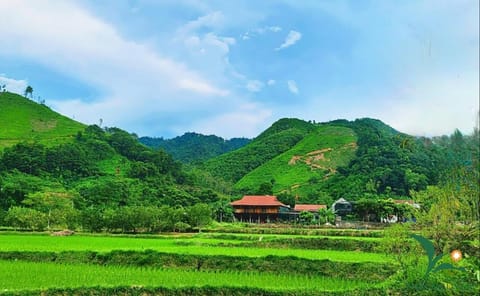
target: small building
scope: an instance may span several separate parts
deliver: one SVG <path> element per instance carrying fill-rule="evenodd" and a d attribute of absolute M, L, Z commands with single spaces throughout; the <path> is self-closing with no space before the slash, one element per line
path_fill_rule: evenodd
<path fill-rule="evenodd" d="M 315 213 L 319 213 L 317 212 L 321 209 L 326 209 L 327 207 L 326 205 L 316 204 L 296 204 L 294 208 L 294 211 L 299 212 L 305 211 Z"/>
<path fill-rule="evenodd" d="M 352 208 L 352 203 L 349 202 L 343 198 L 341 198 L 339 199 L 333 203 L 331 208 L 334 213 L 338 216 L 342 216 L 343 217 L 347 215 L 348 214 L 352 213 L 353 207 Z"/>
<path fill-rule="evenodd" d="M 290 212 L 290 207 L 278 201 L 277 196 L 270 196 L 245 196 L 241 199 L 230 203 L 234 209 L 234 215 L 237 220 L 244 222 L 256 222 L 261 223 L 281 219 L 288 219 Z"/>

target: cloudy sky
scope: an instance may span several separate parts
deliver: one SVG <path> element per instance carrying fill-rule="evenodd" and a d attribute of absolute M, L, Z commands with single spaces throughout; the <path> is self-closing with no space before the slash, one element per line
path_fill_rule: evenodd
<path fill-rule="evenodd" d="M 33 86 L 35 99 L 39 97 L 55 110 L 87 124 L 98 123 L 101 118 L 106 126 L 115 126 L 142 135 L 172 137 L 191 131 L 227 137 L 254 137 L 281 117 L 293 117 L 321 122 L 340 118 L 351 119 L 366 117 L 378 118 L 402 132 L 427 136 L 450 134 L 456 127 L 466 133 L 471 132 L 476 121 L 479 107 L 479 0 L 332 1 L 264 0 L 209 1 L 191 0 L 0 0 L 0 84 L 6 84 L 9 91 L 22 93 L 27 84 Z"/>

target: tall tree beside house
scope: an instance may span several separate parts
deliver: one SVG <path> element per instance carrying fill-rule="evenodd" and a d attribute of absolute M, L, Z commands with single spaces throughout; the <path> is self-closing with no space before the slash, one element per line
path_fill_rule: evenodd
<path fill-rule="evenodd" d="M 332 210 L 332 209 L 321 208 L 318 212 L 319 216 L 319 222 L 323 224 L 327 223 L 334 224 L 335 222 L 335 214 Z"/>

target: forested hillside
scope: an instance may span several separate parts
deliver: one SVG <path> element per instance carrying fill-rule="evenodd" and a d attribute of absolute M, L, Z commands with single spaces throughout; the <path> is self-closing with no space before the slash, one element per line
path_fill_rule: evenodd
<path fill-rule="evenodd" d="M 196 133 L 186 133 L 183 135 L 170 139 L 146 137 L 140 137 L 139 139 L 141 143 L 152 148 L 157 149 L 161 148 L 173 156 L 173 158 L 184 163 L 191 163 L 200 161 L 204 161 L 209 159 L 242 147 L 249 143 L 251 141 L 246 138 L 233 138 L 229 140 L 213 135 L 204 135 Z"/>
<path fill-rule="evenodd" d="M 478 156 L 478 134 L 464 136 L 458 130 L 451 136 L 432 138 L 413 137 L 399 132 L 378 120 L 365 118 L 353 121 L 339 120 L 318 124 L 289 119 L 280 120 L 245 147 L 208 161 L 205 166 L 206 170 L 219 177 L 235 182 L 234 188 L 237 193 L 266 194 L 277 194 L 284 200 L 296 200 L 300 202 L 312 202 L 329 203 L 341 197 L 354 201 L 363 198 L 410 198 L 412 193 L 424 190 L 430 185 L 437 185 L 441 178 L 457 167 L 470 163 Z M 271 137 L 282 140 L 277 142 L 273 141 Z"/>
<path fill-rule="evenodd" d="M 50 226 L 75 228 L 77 224 L 88 230 L 134 231 L 139 228 L 155 231 L 187 229 L 204 224 L 203 218 L 231 219 L 230 200 L 245 194 L 276 194 L 284 202 L 292 205 L 297 202 L 330 204 L 337 198 L 362 201 L 415 198 L 432 208 L 437 188 L 456 188 L 469 198 L 465 208 L 478 212 L 478 204 L 472 204 L 471 196 L 478 196 L 478 185 L 467 180 L 478 180 L 479 162 L 479 141 L 478 128 L 471 136 L 455 131 L 452 135 L 433 138 L 419 138 L 400 133 L 380 121 L 372 119 L 359 119 L 354 121 L 338 120 L 326 123 L 314 123 L 296 119 L 281 119 L 245 146 L 187 168 L 162 149 L 155 150 L 141 144 L 135 135 L 117 128 L 101 128 L 95 125 L 86 126 L 62 116 L 42 105 L 10 93 L 1 93 L 2 101 L 0 139 L 5 147 L 0 147 L 0 223 L 26 229 L 43 229 Z M 224 141 L 218 137 L 188 134 L 177 139 L 177 144 L 185 143 L 178 156 L 198 145 L 214 146 Z"/>
<path fill-rule="evenodd" d="M 78 225 L 91 230 L 104 228 L 131 231 L 138 227 L 132 222 L 153 221 L 155 216 L 170 217 L 168 223 L 149 227 L 174 230 L 174 224 L 182 228 L 195 226 L 202 217 L 210 218 L 213 207 L 220 207 L 221 197 L 204 182 L 195 182 L 209 176 L 203 173 L 187 173 L 182 169 L 182 165 L 162 150 L 153 150 L 141 144 L 135 135 L 117 128 L 101 128 L 95 125 L 85 126 L 58 114 L 44 106 L 30 101 L 18 95 L 4 93 L 0 95 L 3 102 L 8 102 L 9 109 L 2 109 L 2 135 L 16 135 L 10 138 L 9 146 L 0 150 L 0 222 L 23 228 L 42 229 L 49 226 L 74 228 Z M 44 122 L 57 122 L 45 133 L 34 131 L 40 136 L 29 138 L 30 130 L 22 129 L 22 124 L 29 118 Z M 15 114 L 23 120 L 14 120 Z M 3 118 L 11 118 L 10 122 Z"/>
<path fill-rule="evenodd" d="M 298 119 L 281 119 L 273 124 L 273 125 L 262 133 L 246 146 L 234 151 L 225 154 L 210 160 L 206 162 L 202 168 L 206 170 L 216 177 L 224 179 L 235 183 L 252 170 L 260 166 L 282 153 L 290 149 L 303 139 L 308 132 L 316 129 L 312 124 Z"/>
<path fill-rule="evenodd" d="M 346 166 L 354 157 L 357 145 L 356 142 L 356 135 L 352 129 L 330 125 L 320 125 L 310 132 L 292 148 L 270 160 L 247 174 L 235 184 L 235 189 L 239 191 L 246 192 L 268 194 L 290 194 L 301 197 L 305 200 L 309 197 L 313 197 L 316 202 L 320 197 L 318 194 L 319 184 L 336 174 L 338 166 Z"/>

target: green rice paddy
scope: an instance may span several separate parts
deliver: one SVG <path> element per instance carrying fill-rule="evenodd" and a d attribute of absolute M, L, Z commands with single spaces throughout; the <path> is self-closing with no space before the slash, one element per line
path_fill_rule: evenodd
<path fill-rule="evenodd" d="M 0 251 L 48 251 L 52 252 L 71 251 L 85 251 L 108 252 L 114 250 L 130 250 L 135 251 L 154 250 L 159 252 L 196 255 L 213 255 L 259 257 L 263 257 L 271 255 L 278 256 L 292 256 L 305 259 L 320 260 L 328 259 L 332 261 L 351 262 L 385 262 L 391 260 L 383 254 L 354 251 L 320 250 L 302 249 L 278 248 L 245 247 L 221 246 L 215 244 L 224 243 L 234 243 L 234 240 L 226 240 L 207 238 L 166 238 L 162 237 L 156 238 L 146 238 L 103 236 L 83 236 L 77 235 L 66 237 L 58 237 L 42 235 L 24 235 L 8 234 L 6 235 L 0 235 Z"/>
<path fill-rule="evenodd" d="M 373 285 L 365 282 L 321 277 L 313 277 L 294 275 L 283 275 L 253 272 L 215 272 L 193 271 L 174 269 L 159 269 L 128 267 L 87 265 L 83 264 L 65 264 L 0 261 L 0 291 L 31 290 L 37 289 L 60 288 L 90 287 L 97 286 L 113 287 L 118 286 L 159 286 L 172 288 L 181 287 L 221 286 L 234 287 L 255 287 L 270 290 L 306 290 L 327 291 L 350 290 L 369 287 Z"/>

